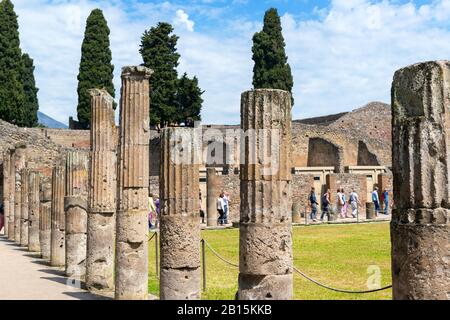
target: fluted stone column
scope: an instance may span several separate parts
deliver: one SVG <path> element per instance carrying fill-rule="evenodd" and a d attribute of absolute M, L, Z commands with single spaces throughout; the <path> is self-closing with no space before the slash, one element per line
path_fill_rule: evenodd
<path fill-rule="evenodd" d="M 217 226 L 218 219 L 217 202 L 220 193 L 218 183 L 218 177 L 215 168 L 207 168 L 207 172 L 206 176 L 207 182 L 207 226 Z"/>
<path fill-rule="evenodd" d="M 117 176 L 117 131 L 115 123 L 115 115 L 113 107 L 113 99 L 106 90 L 91 90 L 91 162 L 89 176 L 88 221 L 86 273 L 86 285 L 89 291 L 102 290 L 110 291 L 114 289 L 114 253 L 115 243 Z"/>
<path fill-rule="evenodd" d="M 28 246 L 28 236 L 29 214 L 29 202 L 28 198 L 29 188 L 29 169 L 25 168 L 21 170 L 21 218 L 20 229 L 21 227 L 20 236 L 20 246 L 24 247 Z"/>
<path fill-rule="evenodd" d="M 64 161 L 62 161 L 53 168 L 52 177 L 52 190 L 51 213 L 51 252 L 50 263 L 52 266 L 65 267 L 65 216 L 64 205 L 65 183 L 65 168 Z"/>
<path fill-rule="evenodd" d="M 10 184 L 10 171 L 11 155 L 9 150 L 7 150 L 3 155 L 3 195 L 4 217 L 4 233 L 7 237 L 8 236 L 9 230 L 9 225 L 8 220 L 9 222 L 10 206 L 10 191 L 11 193 Z"/>
<path fill-rule="evenodd" d="M 116 299 L 135 300 L 148 300 L 148 217 L 149 207 L 148 203 L 149 181 L 149 142 L 150 138 L 149 123 L 149 81 L 152 71 L 142 66 L 124 67 L 122 71 L 122 79 L 120 117 L 120 139 L 118 175 L 118 197 L 117 222 L 115 295 Z"/>
<path fill-rule="evenodd" d="M 15 225 L 14 221 L 15 197 L 15 149 L 10 149 L 9 151 L 10 157 L 9 180 L 9 203 L 8 226 L 8 240 L 9 240 L 13 241 L 15 236 Z"/>
<path fill-rule="evenodd" d="M 42 259 L 50 259 L 51 251 L 51 214 L 52 192 L 52 184 L 50 178 L 42 178 L 40 186 L 40 202 L 39 225 L 39 239 Z"/>
<path fill-rule="evenodd" d="M 412 65 L 397 71 L 394 76 L 392 91 L 393 130 L 392 134 L 393 158 L 394 198 L 395 208 L 391 223 L 393 299 L 430 300 L 450 300 L 450 221 L 449 217 L 450 199 L 450 183 L 449 179 L 450 157 L 450 61 L 436 61 Z"/>
<path fill-rule="evenodd" d="M 241 147 L 244 157 L 241 166 L 241 204 L 240 227 L 240 266 L 238 300 L 263 300 L 267 299 L 284 300 L 292 299 L 293 286 L 292 269 L 292 259 L 291 210 L 292 206 L 291 193 L 291 166 L 290 162 L 291 134 L 291 96 L 288 92 L 279 90 L 260 89 L 243 93 L 241 99 L 241 128 L 250 136 Z M 252 131 L 247 130 L 255 130 L 252 138 Z M 272 156 L 268 160 L 267 155 Z"/>
<path fill-rule="evenodd" d="M 89 153 L 82 151 L 68 151 L 66 159 L 66 189 L 64 201 L 65 219 L 65 227 L 66 235 L 65 239 L 66 253 L 66 267 L 65 272 L 67 276 L 78 277 L 84 276 L 86 272 L 86 254 L 87 232 L 87 203 L 88 187 Z"/>
<path fill-rule="evenodd" d="M 160 300 L 200 300 L 201 293 L 200 248 L 199 199 L 198 195 L 199 185 L 199 164 L 195 159 L 195 150 L 200 148 L 194 137 L 194 130 L 185 128 L 168 128 L 163 130 L 161 138 L 161 159 L 160 182 L 161 208 L 160 233 L 161 238 L 160 245 L 161 258 L 160 263 Z"/>
<path fill-rule="evenodd" d="M 20 145 L 16 147 L 14 154 L 15 170 L 15 183 L 14 206 L 14 241 L 19 245 L 21 241 L 21 225 L 22 219 L 21 221 L 22 198 L 22 180 L 21 173 L 23 168 L 24 170 L 26 163 L 26 145 Z"/>
<path fill-rule="evenodd" d="M 29 209 L 28 216 L 29 214 L 28 245 L 28 250 L 31 252 L 40 252 L 39 229 L 40 203 L 40 176 L 39 172 L 35 171 L 30 171 L 29 176 L 29 192 L 28 197 L 29 205 Z"/>

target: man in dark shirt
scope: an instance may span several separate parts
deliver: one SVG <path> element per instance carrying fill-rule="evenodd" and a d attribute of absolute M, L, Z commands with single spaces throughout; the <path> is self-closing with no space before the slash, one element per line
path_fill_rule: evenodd
<path fill-rule="evenodd" d="M 312 211 L 311 212 L 310 217 L 313 222 L 314 222 L 318 221 L 316 219 L 317 214 L 318 204 L 315 192 L 315 187 L 311 188 L 311 192 L 309 197 L 309 201 L 311 208 Z"/>

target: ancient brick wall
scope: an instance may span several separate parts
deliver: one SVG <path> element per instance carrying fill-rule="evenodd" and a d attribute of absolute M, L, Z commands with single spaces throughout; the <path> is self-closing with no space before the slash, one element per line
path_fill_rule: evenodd
<path fill-rule="evenodd" d="M 293 200 L 293 203 L 298 202 L 300 203 L 300 209 L 302 213 L 306 211 L 309 212 L 310 208 L 309 207 L 309 196 L 311 189 L 314 185 L 314 174 L 298 174 L 292 176 L 292 184 L 291 188 Z M 317 197 L 320 197 L 321 190 L 317 190 L 316 193 Z"/>
<path fill-rule="evenodd" d="M 86 149 L 90 148 L 90 130 L 77 130 L 59 129 L 37 128 L 32 128 L 27 130 L 33 131 L 38 134 L 50 140 L 56 144 L 67 147 L 74 147 Z"/>
<path fill-rule="evenodd" d="M 361 205 L 359 213 L 361 214 L 365 214 L 365 211 L 367 199 L 367 183 L 366 176 L 364 175 L 345 173 L 341 173 L 339 174 L 331 174 L 327 176 L 327 186 L 331 191 L 331 201 L 334 207 L 336 204 L 336 196 L 338 188 L 343 188 L 346 196 L 346 200 L 349 201 L 349 196 L 352 191 L 352 188 L 354 188 L 360 199 Z M 350 210 L 348 214 L 350 215 Z"/>

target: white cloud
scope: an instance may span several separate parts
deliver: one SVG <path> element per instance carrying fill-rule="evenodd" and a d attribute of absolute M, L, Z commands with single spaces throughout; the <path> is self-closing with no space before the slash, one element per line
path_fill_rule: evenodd
<path fill-rule="evenodd" d="M 125 65 L 142 63 L 138 50 L 142 33 L 160 21 L 170 21 L 177 18 L 176 32 L 180 37 L 178 48 L 181 55 L 179 71 L 198 76 L 201 88 L 205 90 L 203 118 L 204 122 L 219 123 L 239 123 L 240 95 L 243 91 L 250 89 L 252 80 L 251 39 L 253 33 L 261 28 L 262 17 L 254 20 L 237 16 L 229 20 L 224 30 L 208 30 L 197 19 L 196 31 L 186 12 L 207 15 L 205 7 L 175 6 L 171 1 L 157 4 L 120 0 L 14 0 L 19 18 L 22 48 L 34 58 L 41 110 L 59 121 L 67 122 L 69 115 L 76 117 L 77 93 L 77 78 L 81 45 L 86 19 L 92 9 L 99 7 L 103 10 L 111 30 L 111 46 L 115 71 L 116 99 L 120 93 L 120 68 Z M 436 0 L 425 6 L 418 7 L 410 3 L 398 5 L 396 1 L 333 0 L 329 8 L 316 8 L 317 19 L 301 20 L 295 18 L 295 12 L 288 12 L 282 19 L 288 54 L 295 81 L 294 92 L 296 102 L 294 117 L 305 117 L 345 111 L 373 100 L 389 101 L 392 76 L 396 69 L 418 61 L 450 58 L 450 0 Z M 215 17 L 218 11 L 214 8 L 213 14 L 207 17 Z"/>
<path fill-rule="evenodd" d="M 176 11 L 176 16 L 173 21 L 175 25 L 183 25 L 188 31 L 193 32 L 194 30 L 194 22 L 190 20 L 189 21 L 189 16 L 184 10 L 180 9 Z"/>

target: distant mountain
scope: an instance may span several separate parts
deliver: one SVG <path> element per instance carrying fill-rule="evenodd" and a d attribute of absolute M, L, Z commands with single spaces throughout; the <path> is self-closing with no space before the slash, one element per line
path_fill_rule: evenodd
<path fill-rule="evenodd" d="M 39 124 L 41 124 L 49 128 L 62 129 L 66 129 L 69 127 L 68 126 L 54 119 L 39 111 L 38 112 L 38 120 Z"/>

